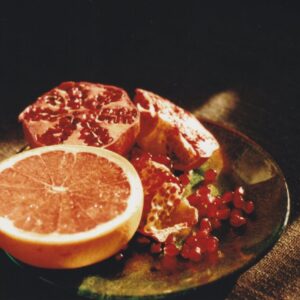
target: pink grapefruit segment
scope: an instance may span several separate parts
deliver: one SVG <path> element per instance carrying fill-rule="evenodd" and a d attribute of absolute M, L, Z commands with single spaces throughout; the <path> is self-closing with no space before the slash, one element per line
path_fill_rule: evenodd
<path fill-rule="evenodd" d="M 0 164 L 0 246 L 16 257 L 25 262 L 38 266 L 54 268 L 77 267 L 93 263 L 114 254 L 129 241 L 139 225 L 143 203 L 143 193 L 140 180 L 134 168 L 126 159 L 111 151 L 94 147 L 58 145 L 56 146 L 42 147 L 19 154 L 5 161 Z M 72 245 L 80 245 L 72 250 Z M 86 254 L 83 245 L 87 245 Z M 51 257 L 45 258 L 46 252 Z M 56 253 L 53 258 L 54 247 Z"/>

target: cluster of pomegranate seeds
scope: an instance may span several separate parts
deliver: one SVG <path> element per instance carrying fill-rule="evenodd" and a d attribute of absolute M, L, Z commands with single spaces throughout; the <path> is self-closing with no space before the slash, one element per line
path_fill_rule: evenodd
<path fill-rule="evenodd" d="M 204 183 L 192 194 L 188 196 L 189 203 L 197 208 L 200 218 L 209 218 L 213 229 L 219 229 L 222 225 L 221 221 L 228 220 L 231 226 L 235 227 L 239 227 L 247 223 L 246 215 L 251 214 L 254 210 L 254 203 L 250 200 L 246 201 L 244 198 L 244 189 L 241 187 L 236 188 L 233 192 L 229 191 L 225 192 L 223 195 L 213 196 L 211 191 L 212 187 L 216 178 L 216 173 L 212 170 L 207 170 L 204 175 Z"/>
<path fill-rule="evenodd" d="M 236 228 L 243 226 L 247 223 L 247 216 L 254 212 L 254 203 L 250 200 L 246 201 L 244 195 L 245 193 L 243 188 L 239 187 L 232 191 L 227 191 L 220 195 L 214 191 L 217 178 L 217 174 L 214 170 L 210 169 L 203 173 L 203 178 L 199 187 L 191 194 L 187 198 L 190 204 L 198 209 L 199 220 L 189 235 L 181 238 L 172 234 L 169 235 L 165 242 L 157 242 L 148 237 L 140 237 L 136 239 L 136 243 L 141 246 L 146 247 L 151 254 L 160 256 L 163 260 L 163 267 L 173 268 L 177 258 L 182 258 L 188 261 L 197 262 L 210 257 L 216 257 L 219 249 L 219 239 L 216 235 L 223 226 L 229 226 Z M 183 187 L 191 183 L 188 173 L 184 173 L 178 177 Z"/>
<path fill-rule="evenodd" d="M 218 259 L 219 255 L 219 243 L 220 229 L 226 227 L 239 228 L 247 223 L 247 216 L 253 213 L 254 209 L 254 203 L 250 200 L 245 200 L 245 192 L 243 187 L 238 187 L 232 191 L 227 191 L 222 194 L 217 190 L 217 172 L 211 169 L 205 171 L 197 170 L 182 173 L 180 176 L 171 176 L 179 182 L 183 189 L 188 189 L 190 184 L 192 188 L 187 198 L 191 206 L 197 209 L 199 218 L 198 223 L 194 225 L 189 235 L 185 236 L 170 234 L 164 242 L 160 242 L 154 238 L 149 236 L 144 236 L 142 232 L 138 233 L 134 239 L 134 249 L 140 249 L 160 258 L 160 268 L 169 271 L 175 270 L 180 262 L 188 262 L 195 263 L 203 261 L 215 263 Z M 166 166 L 171 167 L 171 161 L 165 156 L 157 156 L 147 153 L 137 153 L 132 153 L 132 160 L 137 164 L 144 169 L 146 163 L 150 158 L 154 161 L 158 162 Z M 118 261 L 123 259 L 125 252 L 121 252 L 114 257 Z M 171 180 L 167 176 L 165 180 Z"/>
<path fill-rule="evenodd" d="M 163 254 L 164 256 L 173 257 L 179 256 L 185 259 L 197 262 L 201 261 L 201 260 L 205 254 L 213 253 L 217 252 L 218 248 L 219 242 L 218 238 L 212 234 L 212 226 L 208 218 L 203 218 L 200 223 L 198 230 L 193 231 L 185 240 L 178 241 L 174 235 L 170 235 L 165 243 L 160 243 L 154 242 L 151 244 L 150 251 L 153 254 Z"/>

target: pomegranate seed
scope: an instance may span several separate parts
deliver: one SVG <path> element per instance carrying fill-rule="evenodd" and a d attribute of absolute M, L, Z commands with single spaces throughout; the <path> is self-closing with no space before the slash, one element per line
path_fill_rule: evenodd
<path fill-rule="evenodd" d="M 207 186 L 203 185 L 205 186 L 202 186 L 198 188 L 196 193 L 201 196 L 206 197 L 210 194 L 210 190 Z"/>
<path fill-rule="evenodd" d="M 190 236 L 186 239 L 185 243 L 190 246 L 195 246 L 199 243 L 198 242 L 197 236 Z"/>
<path fill-rule="evenodd" d="M 199 262 L 200 261 L 202 256 L 202 252 L 200 247 L 195 247 L 191 249 L 189 255 L 189 259 L 195 262 Z"/>
<path fill-rule="evenodd" d="M 226 204 L 227 203 L 231 202 L 233 199 L 233 192 L 226 192 L 222 195 L 221 199 L 222 203 Z"/>
<path fill-rule="evenodd" d="M 210 169 L 206 171 L 204 175 L 204 179 L 206 183 L 211 183 L 215 182 L 217 176 L 217 172 L 215 170 L 211 169 Z"/>
<path fill-rule="evenodd" d="M 245 202 L 242 195 L 240 194 L 235 193 L 234 195 L 233 202 L 234 207 L 240 209 L 244 207 Z"/>
<path fill-rule="evenodd" d="M 215 218 L 211 218 L 210 220 L 212 225 L 212 228 L 218 230 L 216 229 L 220 229 L 222 225 L 221 221 L 219 219 Z"/>
<path fill-rule="evenodd" d="M 192 194 L 187 197 L 187 198 L 190 204 L 190 205 L 197 206 L 199 202 L 200 198 L 199 196 L 195 194 Z"/>
<path fill-rule="evenodd" d="M 206 251 L 206 242 L 208 238 L 208 236 L 204 238 L 200 238 L 199 237 L 197 246 L 201 248 L 202 253 L 205 253 Z"/>
<path fill-rule="evenodd" d="M 222 201 L 220 197 L 215 197 L 213 200 L 214 205 L 216 205 L 218 207 L 222 205 Z"/>
<path fill-rule="evenodd" d="M 201 231 L 205 230 L 209 232 L 211 232 L 212 228 L 212 226 L 210 220 L 207 218 L 203 218 L 200 223 L 200 229 Z"/>
<path fill-rule="evenodd" d="M 180 253 L 180 254 L 183 258 L 188 259 L 190 254 L 191 248 L 187 243 L 184 243 L 184 244 Z"/>
<path fill-rule="evenodd" d="M 180 174 L 179 179 L 180 181 L 183 186 L 185 186 L 189 184 L 190 182 L 190 181 L 189 177 L 187 173 L 185 173 L 181 175 Z"/>
<path fill-rule="evenodd" d="M 246 220 L 242 215 L 242 214 L 241 210 L 235 209 L 231 212 L 230 219 L 230 224 L 234 227 L 239 227 L 245 224 L 246 224 Z"/>
<path fill-rule="evenodd" d="M 209 238 L 208 238 L 205 243 L 206 248 L 205 246 L 207 252 L 212 253 L 210 252 L 214 252 L 218 250 L 219 241 L 217 237 L 213 236 Z"/>
<path fill-rule="evenodd" d="M 207 230 L 199 230 L 196 235 L 197 241 L 197 243 L 199 239 L 206 239 L 209 235 L 209 231 Z"/>
<path fill-rule="evenodd" d="M 176 256 L 178 255 L 180 251 L 179 250 L 176 246 L 175 244 L 167 244 L 164 248 L 164 254 L 167 256 Z"/>
<path fill-rule="evenodd" d="M 241 186 L 237 188 L 236 189 L 234 192 L 235 194 L 239 194 L 239 195 L 243 196 L 245 191 L 244 192 L 244 188 Z"/>
<path fill-rule="evenodd" d="M 207 204 L 201 203 L 197 206 L 198 210 L 199 217 L 203 217 L 207 215 Z"/>
<path fill-rule="evenodd" d="M 221 209 L 216 212 L 216 218 L 220 220 L 225 220 L 229 218 L 230 216 L 230 209 L 228 208 L 223 208 L 225 209 Z"/>
<path fill-rule="evenodd" d="M 254 205 L 253 201 L 246 201 L 244 204 L 243 209 L 245 213 L 249 214 L 253 213 L 254 209 Z"/>
<path fill-rule="evenodd" d="M 170 244 L 174 244 L 176 241 L 176 239 L 174 235 L 172 234 L 170 234 L 167 238 L 165 242 L 166 245 Z"/>
<path fill-rule="evenodd" d="M 207 216 L 210 217 L 215 217 L 216 215 L 217 209 L 216 205 L 212 204 L 209 204 L 207 210 Z"/>
<path fill-rule="evenodd" d="M 158 254 L 162 252 L 162 244 L 160 243 L 154 243 L 151 245 L 150 252 L 154 254 Z"/>

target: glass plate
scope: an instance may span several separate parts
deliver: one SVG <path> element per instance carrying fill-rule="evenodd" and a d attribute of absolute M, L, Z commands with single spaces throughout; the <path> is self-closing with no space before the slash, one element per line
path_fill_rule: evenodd
<path fill-rule="evenodd" d="M 158 259 L 135 248 L 128 258 L 121 262 L 112 259 L 84 268 L 73 270 L 46 270 L 28 266 L 12 258 L 13 262 L 26 271 L 32 272 L 45 281 L 49 283 L 70 291 L 87 298 L 108 299 L 127 299 L 132 298 L 153 299 L 180 296 L 238 272 L 245 270 L 256 262 L 271 248 L 278 239 L 287 223 L 290 210 L 290 203 L 287 185 L 284 177 L 280 169 L 267 152 L 246 136 L 234 130 L 212 123 L 204 123 L 216 137 L 222 146 L 226 159 L 226 167 L 221 176 L 221 184 L 229 188 L 240 185 L 246 189 L 247 199 L 252 199 L 255 204 L 255 214 L 250 219 L 245 229 L 241 232 L 228 230 L 222 233 L 220 248 L 221 252 L 221 257 L 204 262 L 196 263 L 190 263 L 184 262 L 172 270 L 157 270 Z"/>

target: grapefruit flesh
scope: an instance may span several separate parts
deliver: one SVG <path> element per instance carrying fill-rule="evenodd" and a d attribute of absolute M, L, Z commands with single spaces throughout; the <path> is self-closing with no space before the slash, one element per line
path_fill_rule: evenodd
<path fill-rule="evenodd" d="M 58 145 L 38 148 L 17 155 L 5 161 L 0 164 L 0 246 L 17 258 L 26 263 L 41 267 L 54 268 L 73 268 L 88 265 L 109 257 L 125 246 L 136 230 L 139 224 L 142 212 L 143 200 L 143 192 L 140 180 L 133 166 L 125 159 L 119 155 L 108 150 L 93 147 L 79 146 Z"/>

